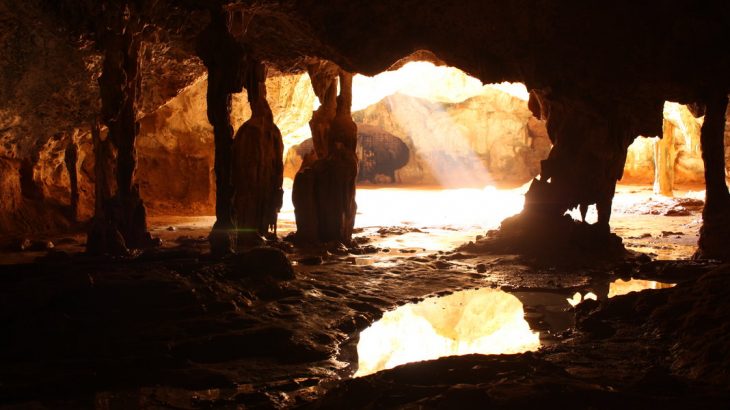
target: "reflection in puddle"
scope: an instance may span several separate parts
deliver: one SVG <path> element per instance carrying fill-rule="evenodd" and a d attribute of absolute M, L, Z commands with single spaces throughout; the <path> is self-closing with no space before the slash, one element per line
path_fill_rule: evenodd
<path fill-rule="evenodd" d="M 576 306 L 585 300 L 597 300 L 598 298 L 596 294 L 592 292 L 588 292 L 584 295 L 583 296 L 580 292 L 576 292 L 571 298 L 566 298 L 567 302 L 572 306 Z"/>
<path fill-rule="evenodd" d="M 665 283 L 656 281 L 633 279 L 626 280 L 618 279 L 609 284 L 607 292 L 604 286 L 603 292 L 598 292 L 598 296 L 595 292 L 588 292 L 584 294 L 577 292 L 570 298 L 566 299 L 571 306 L 575 306 L 585 300 L 589 299 L 596 300 L 610 298 L 627 294 L 633 292 L 638 292 L 651 289 L 662 289 L 674 287 L 674 283 Z"/>
<path fill-rule="evenodd" d="M 649 289 L 661 289 L 674 287 L 676 284 L 644 280 L 631 279 L 626 281 L 619 279 L 610 284 L 608 295 L 608 298 L 627 294 L 631 292 L 636 292 Z"/>
<path fill-rule="evenodd" d="M 380 320 L 361 333 L 357 348 L 359 360 L 356 377 L 362 376 L 410 362 L 435 359 L 440 357 L 475 353 L 488 354 L 507 354 L 535 350 L 540 347 L 539 333 L 532 331 L 525 319 L 522 303 L 514 296 L 497 289 L 484 288 L 464 291 L 442 297 L 429 298 L 419 303 L 404 305 L 393 311 L 386 312 Z"/>

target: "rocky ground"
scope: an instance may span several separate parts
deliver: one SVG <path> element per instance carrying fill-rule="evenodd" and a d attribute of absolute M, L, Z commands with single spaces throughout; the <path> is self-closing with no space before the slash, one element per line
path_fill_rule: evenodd
<path fill-rule="evenodd" d="M 358 247 L 297 250 L 282 241 L 276 250 L 260 250 L 222 260 L 208 258 L 206 240 L 196 233 L 205 224 L 162 225 L 155 231 L 168 238 L 166 247 L 125 259 L 93 258 L 71 251 L 82 244 L 68 240 L 51 250 L 22 255 L 44 255 L 35 262 L 0 266 L 0 361 L 0 402 L 4 408 L 114 408 L 359 407 L 485 407 L 522 407 L 535 402 L 599 408 L 657 403 L 670 407 L 711 407 L 728 401 L 728 333 L 728 267 L 713 262 L 663 261 L 636 254 L 621 262 L 596 266 L 551 266 L 517 256 L 477 254 L 413 246 L 414 238 L 455 235 L 445 227 L 363 227 L 358 234 Z M 386 312 L 403 304 L 464 289 L 496 287 L 516 295 L 524 304 L 525 316 L 533 330 L 541 332 L 542 348 L 536 352 L 512 355 L 452 357 L 402 366 L 357 379 L 349 377 L 356 371 L 358 334 Z M 615 279 L 632 277 L 679 283 L 675 288 L 647 291 L 605 299 L 600 291 Z M 616 225 L 638 239 L 629 239 L 662 251 L 683 249 L 675 241 L 693 233 L 663 235 Z M 590 290 L 600 295 L 598 301 L 586 300 L 573 309 L 567 304 L 557 309 L 553 303 Z M 569 318 L 569 329 L 554 329 L 553 313 Z"/>

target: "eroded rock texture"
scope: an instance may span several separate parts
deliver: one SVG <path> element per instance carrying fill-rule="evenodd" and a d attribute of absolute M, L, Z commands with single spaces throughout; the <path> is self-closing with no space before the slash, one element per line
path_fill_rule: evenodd
<path fill-rule="evenodd" d="M 654 184 L 654 191 L 665 196 L 672 196 L 675 187 L 691 187 L 704 185 L 704 165 L 701 157 L 700 142 L 700 130 L 703 119 L 694 117 L 686 106 L 677 103 L 665 102 L 664 107 L 663 127 L 661 138 L 637 138 L 629 148 L 622 182 L 634 184 Z"/>
<path fill-rule="evenodd" d="M 297 223 L 296 240 L 301 243 L 335 242 L 350 243 L 356 213 L 355 190 L 358 163 L 356 155 L 357 135 L 357 127 L 351 116 L 352 92 L 352 75 L 329 62 L 317 61 L 309 65 L 308 70 L 315 92 L 322 105 L 314 112 L 310 124 L 314 149 L 312 155 L 304 159 L 302 167 L 295 177 L 292 198 L 294 204 Z"/>
<path fill-rule="evenodd" d="M 252 116 L 237 131 L 233 145 L 233 156 L 232 161 L 234 194 L 233 198 L 234 218 L 237 235 L 237 243 L 239 247 L 255 244 L 259 241 L 261 236 L 275 235 L 278 215 L 283 199 L 283 145 L 281 133 L 274 123 L 272 111 L 266 99 L 266 67 L 259 62 L 251 61 L 247 66 L 245 86 L 247 90 Z"/>
<path fill-rule="evenodd" d="M 141 84 L 140 63 L 139 59 L 142 48 L 141 35 L 144 25 L 142 18 L 143 10 L 135 2 L 105 4 L 104 20 L 100 22 L 100 45 L 104 52 L 103 70 L 99 82 L 101 101 L 101 120 L 108 128 L 108 139 L 114 147 L 114 155 L 108 150 L 96 150 L 96 167 L 106 168 L 108 163 L 114 164 L 115 184 L 109 187 L 106 179 L 96 181 L 98 191 L 114 193 L 111 197 L 97 196 L 95 201 L 102 203 L 96 210 L 87 242 L 87 250 L 92 253 L 119 253 L 126 248 L 142 248 L 151 245 L 151 238 L 146 226 L 146 210 L 139 194 L 139 186 L 133 182 L 136 165 L 136 151 L 135 142 L 139 129 L 137 110 Z"/>
<path fill-rule="evenodd" d="M 404 182 L 397 179 L 396 172 L 404 167 L 410 161 L 410 148 L 398 137 L 377 126 L 362 124 L 357 124 L 357 146 L 356 153 L 358 160 L 358 167 L 357 182 L 384 183 Z M 285 160 L 285 177 L 289 171 L 289 176 L 294 177 L 296 172 L 301 166 L 304 158 L 310 155 L 314 150 L 312 138 L 292 147 L 287 153 Z"/>
<path fill-rule="evenodd" d="M 212 11 L 211 23 L 200 35 L 198 39 L 197 51 L 208 70 L 207 112 L 209 122 L 213 125 L 215 149 L 216 207 L 216 221 L 210 236 L 211 249 L 213 253 L 223 254 L 231 251 L 231 235 L 234 227 L 232 220 L 232 205 L 233 193 L 231 164 L 232 158 L 233 130 L 230 119 L 231 109 L 231 95 L 239 92 L 243 89 L 245 73 L 245 52 L 242 46 L 233 38 L 228 29 L 227 13 Z"/>
<path fill-rule="evenodd" d="M 534 118 L 525 101 L 496 89 L 485 87 L 479 94 L 454 102 L 447 102 L 399 94 L 391 95 L 364 110 L 354 113 L 356 122 L 380 127 L 403 140 L 412 153 L 407 164 L 397 172 L 397 181 L 407 184 L 422 184 L 452 187 L 496 185 L 501 186 L 521 185 L 528 182 L 539 173 L 540 160 L 545 158 L 550 148 L 550 144 L 544 122 Z"/>
<path fill-rule="evenodd" d="M 728 104 L 728 94 L 722 93 L 707 99 L 706 104 L 705 120 L 701 131 L 702 154 L 705 166 L 706 194 L 705 206 L 703 212 L 703 224 L 700 231 L 699 248 L 695 256 L 703 258 L 730 259 L 730 197 L 725 176 L 724 140 L 725 136 L 724 130 L 726 119 L 725 115 Z"/>
<path fill-rule="evenodd" d="M 530 106 L 534 112 L 547 120 L 547 129 L 553 145 L 548 158 L 542 161 L 539 179 L 534 179 L 525 197 L 525 205 L 521 214 L 507 219 L 502 223 L 500 235 L 505 241 L 524 251 L 545 250 L 564 252 L 572 247 L 585 250 L 586 245 L 601 253 L 620 254 L 622 250 L 620 238 L 610 233 L 609 225 L 612 202 L 617 181 L 622 177 L 628 148 L 637 132 L 628 124 L 627 117 L 614 107 L 607 107 L 576 98 L 567 99 L 540 92 L 532 92 Z M 578 207 L 584 220 L 588 206 L 595 204 L 598 212 L 598 220 L 595 225 L 575 224 L 571 217 L 563 214 L 568 210 Z"/>

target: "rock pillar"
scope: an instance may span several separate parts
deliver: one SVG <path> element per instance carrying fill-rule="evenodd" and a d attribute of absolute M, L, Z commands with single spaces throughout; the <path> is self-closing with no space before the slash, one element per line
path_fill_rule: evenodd
<path fill-rule="evenodd" d="M 64 154 L 64 162 L 69 175 L 70 187 L 70 217 L 72 221 L 77 221 L 78 217 L 78 204 L 79 200 L 78 181 L 77 162 L 78 164 L 78 147 L 72 137 L 65 149 Z"/>
<path fill-rule="evenodd" d="M 104 168 L 111 166 L 115 169 L 114 187 L 102 187 L 115 194 L 96 208 L 102 212 L 95 215 L 88 241 L 87 250 L 93 253 L 124 253 L 124 248 L 142 248 L 153 244 L 146 227 L 146 210 L 140 197 L 138 187 L 134 182 L 134 173 L 136 165 L 136 155 L 135 142 L 139 129 L 137 118 L 137 104 L 140 94 L 141 80 L 139 60 L 142 45 L 141 36 L 143 25 L 137 3 L 132 1 L 105 2 L 104 20 L 100 25 L 98 43 L 105 55 L 99 84 L 101 99 L 101 120 L 108 130 L 108 138 L 116 151 L 116 156 L 96 156 L 96 166 Z M 97 180 L 97 184 L 108 182 Z"/>
<path fill-rule="evenodd" d="M 666 196 L 673 196 L 674 172 L 675 162 L 677 154 L 674 144 L 674 137 L 676 130 L 676 126 L 670 121 L 664 118 L 663 123 L 663 133 L 662 138 L 654 142 L 654 164 L 655 168 L 654 187 L 654 192 Z"/>
<path fill-rule="evenodd" d="M 588 103 L 576 98 L 569 98 L 533 91 L 529 105 L 534 114 L 547 120 L 547 129 L 553 145 L 548 157 L 541 162 L 541 173 L 539 178 L 534 179 L 526 195 L 524 208 L 521 213 L 502 222 L 500 230 L 494 234 L 499 246 L 512 251 L 528 253 L 555 253 L 595 251 L 613 254 L 624 252 L 620 238 L 610 233 L 609 223 L 613 198 L 617 181 L 622 177 L 628 148 L 634 136 L 619 113 L 593 103 Z M 598 222 L 593 225 L 575 222 L 564 212 L 579 207 L 583 215 L 590 204 L 595 204 L 598 212 Z"/>
<path fill-rule="evenodd" d="M 726 260 L 730 260 L 730 198 L 730 194 L 726 185 L 724 136 L 728 98 L 724 93 L 705 100 L 706 109 L 704 122 L 701 129 L 701 139 L 702 155 L 705 171 L 706 194 L 705 205 L 703 212 L 703 224 L 700 231 L 699 248 L 695 256 L 703 258 L 712 258 Z"/>
<path fill-rule="evenodd" d="M 266 68 L 261 62 L 247 60 L 244 85 L 247 90 L 248 100 L 251 107 L 252 115 L 237 131 L 233 144 L 232 171 L 234 192 L 233 199 L 234 217 L 237 235 L 237 244 L 239 248 L 260 244 L 262 236 L 275 237 L 278 213 L 282 205 L 283 189 L 283 144 L 281 132 L 274 123 L 272 112 L 266 98 Z"/>
<path fill-rule="evenodd" d="M 231 105 L 231 95 L 242 91 L 244 76 L 243 62 L 245 53 L 242 47 L 229 32 L 227 13 L 221 10 L 212 10 L 210 25 L 198 36 L 196 51 L 208 70 L 207 111 L 208 119 L 213 127 L 215 150 L 214 169 L 216 180 L 216 221 L 209 237 L 212 254 L 219 255 L 231 252 L 231 236 L 233 232 L 232 211 L 233 190 L 231 169 L 233 136 L 233 128 L 230 121 Z"/>
<path fill-rule="evenodd" d="M 310 124 L 314 148 L 313 152 L 304 160 L 300 170 L 295 177 L 293 195 L 297 225 L 296 240 L 301 244 L 335 242 L 350 244 L 356 211 L 355 191 L 358 163 L 356 154 L 357 136 L 357 128 L 351 116 L 352 92 L 352 75 L 330 62 L 319 61 L 307 66 L 315 93 L 322 104 L 313 114 Z M 337 92 L 339 84 L 339 96 Z"/>

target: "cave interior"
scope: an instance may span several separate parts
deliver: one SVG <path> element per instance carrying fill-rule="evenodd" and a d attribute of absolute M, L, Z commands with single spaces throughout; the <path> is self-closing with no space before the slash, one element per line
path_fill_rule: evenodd
<path fill-rule="evenodd" d="M 0 0 L 0 375 L 0 408 L 493 408 L 660 406 L 671 408 L 719 408 L 730 402 L 730 48 L 730 3 L 663 0 L 597 2 L 529 0 L 396 0 Z"/>

